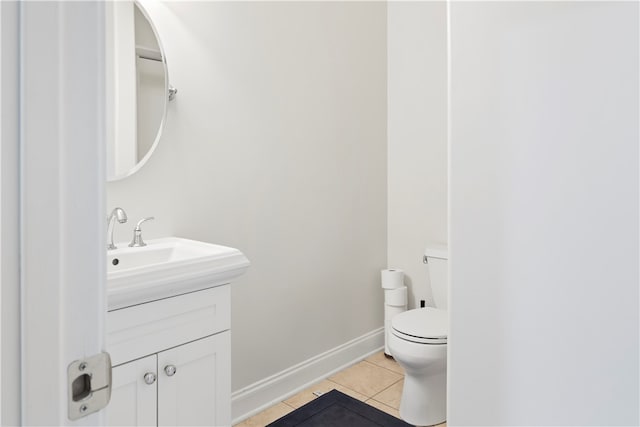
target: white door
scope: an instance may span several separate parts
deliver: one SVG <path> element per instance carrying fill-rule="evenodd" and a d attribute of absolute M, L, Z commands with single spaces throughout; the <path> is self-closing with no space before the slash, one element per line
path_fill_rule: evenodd
<path fill-rule="evenodd" d="M 112 372 L 112 383 L 113 387 L 111 401 L 107 410 L 107 425 L 112 426 L 157 426 L 157 420 L 156 402 L 157 398 L 157 357 L 156 354 L 115 367 Z"/>
<path fill-rule="evenodd" d="M 230 331 L 226 331 L 158 354 L 158 426 L 183 426 L 188 425 L 211 426 L 227 426 L 231 425 L 230 402 L 231 375 L 228 368 L 230 364 Z"/>
<path fill-rule="evenodd" d="M 21 380 L 20 365 L 20 223 L 19 151 L 19 107 L 20 103 L 19 76 L 19 4 L 15 2 L 0 2 L 0 141 L 0 236 L 0 283 L 1 321 L 0 342 L 0 388 L 1 394 L 0 425 L 20 425 L 20 384 Z"/>
<path fill-rule="evenodd" d="M 106 314 L 105 220 L 104 113 L 104 5 L 100 2 L 20 2 L 19 55 L 9 59 L 19 66 L 20 98 L 16 107 L 19 111 L 20 181 L 13 184 L 20 189 L 20 252 L 21 326 L 21 358 L 21 393 L 21 425 L 102 425 L 104 410 L 93 413 L 90 399 L 82 412 L 87 416 L 76 422 L 69 420 L 67 367 L 73 360 L 81 360 L 105 350 L 104 326 Z M 19 284 L 3 283 L 3 287 Z"/>

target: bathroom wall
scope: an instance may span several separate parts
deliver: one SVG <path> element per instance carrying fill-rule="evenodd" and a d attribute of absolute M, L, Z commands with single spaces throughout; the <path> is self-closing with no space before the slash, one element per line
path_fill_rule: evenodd
<path fill-rule="evenodd" d="M 20 194 L 18 185 L 20 173 L 19 166 L 19 157 L 20 153 L 18 115 L 20 101 L 19 92 L 19 6 L 17 2 L 0 2 L 0 49 L 2 53 L 0 61 L 0 132 L 1 138 L 0 153 L 0 227 L 2 238 L 0 242 L 0 315 L 0 338 L 0 425 L 20 425 L 20 395 L 21 391 L 20 364 L 20 263 L 19 255 L 20 245 Z"/>
<path fill-rule="evenodd" d="M 382 293 L 379 287 L 379 270 L 387 266 L 386 121 L 386 3 L 375 2 L 183 2 L 145 3 L 156 24 L 168 59 L 171 84 L 179 90 L 176 99 L 170 103 L 165 134 L 150 161 L 134 176 L 108 184 L 108 207 L 122 206 L 129 214 L 129 223 L 116 229 L 116 241 L 128 241 L 136 219 L 152 215 L 157 218 L 143 227 L 145 239 L 174 235 L 240 248 L 252 262 L 248 273 L 232 285 L 232 330 L 233 390 L 240 389 L 382 326 Z"/>
<path fill-rule="evenodd" d="M 451 7 L 452 55 L 451 225 L 450 246 L 452 263 L 449 350 L 449 425 L 638 425 L 639 421 L 639 207 L 639 6 L 637 2 L 452 2 Z"/>
<path fill-rule="evenodd" d="M 428 305 L 433 305 L 431 290 L 427 278 L 427 271 L 422 259 L 427 243 L 447 243 L 447 235 L 447 35 L 446 2 L 442 1 L 424 2 L 389 2 L 387 23 L 388 39 L 388 262 L 390 267 L 399 268 L 405 270 L 405 282 L 409 288 L 409 306 L 414 308 L 423 298 Z"/>

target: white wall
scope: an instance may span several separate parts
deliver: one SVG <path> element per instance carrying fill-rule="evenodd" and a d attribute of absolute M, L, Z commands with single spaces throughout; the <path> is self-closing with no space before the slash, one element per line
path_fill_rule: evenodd
<path fill-rule="evenodd" d="M 427 280 L 427 271 L 422 259 L 427 243 L 447 243 L 447 107 L 447 83 L 446 2 L 442 1 L 427 2 L 389 2 L 388 7 L 387 29 L 388 71 L 388 262 L 390 267 L 399 268 L 405 271 L 405 282 L 409 287 L 409 308 L 416 307 L 423 298 L 428 305 L 433 305 L 431 289 Z"/>
<path fill-rule="evenodd" d="M 129 213 L 130 223 L 117 229 L 116 240 L 130 240 L 134 222 L 140 217 L 154 215 L 156 220 L 143 226 L 145 238 L 176 235 L 240 248 L 252 262 L 249 273 L 232 285 L 232 330 L 233 390 L 239 389 L 382 326 L 382 293 L 379 286 L 379 270 L 386 267 L 386 4 L 378 2 L 349 3 L 293 2 L 179 2 L 150 4 L 148 10 L 157 25 L 167 56 L 171 83 L 180 91 L 171 104 L 164 136 L 151 159 L 136 175 L 108 185 L 108 207 L 121 206 Z"/>
<path fill-rule="evenodd" d="M 1 232 L 0 249 L 1 260 L 0 267 L 1 335 L 0 394 L 0 425 L 20 425 L 20 308 L 19 244 L 20 240 L 19 231 L 19 128 L 18 117 L 19 95 L 19 29 L 18 25 L 19 7 L 18 2 L 0 2 L 0 41 L 2 54 L 0 58 L 0 112 L 0 130 L 2 143 L 0 147 L 0 228 Z"/>
<path fill-rule="evenodd" d="M 451 199 L 451 323 L 449 353 L 449 425 L 637 425 L 639 393 L 638 243 L 639 35 L 638 3 L 586 2 L 546 3 L 453 3 L 451 7 L 452 78 Z"/>

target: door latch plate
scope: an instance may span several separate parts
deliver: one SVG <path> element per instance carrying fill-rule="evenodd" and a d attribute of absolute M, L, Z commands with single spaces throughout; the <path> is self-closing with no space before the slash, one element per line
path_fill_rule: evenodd
<path fill-rule="evenodd" d="M 110 400 L 111 392 L 111 360 L 108 353 L 104 352 L 93 356 L 79 360 L 73 361 L 68 367 L 68 418 L 71 420 L 76 420 L 96 412 L 106 407 Z"/>

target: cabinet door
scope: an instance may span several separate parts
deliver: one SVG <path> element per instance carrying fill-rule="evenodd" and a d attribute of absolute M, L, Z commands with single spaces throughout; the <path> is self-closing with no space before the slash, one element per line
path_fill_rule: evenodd
<path fill-rule="evenodd" d="M 111 400 L 107 408 L 107 425 L 112 426 L 157 426 L 157 421 L 156 405 L 158 380 L 150 381 L 157 377 L 157 355 L 152 355 L 147 357 L 118 366 L 112 369 L 112 391 Z M 149 376 L 145 379 L 146 373 L 154 376 Z"/>
<path fill-rule="evenodd" d="M 158 392 L 158 426 L 229 426 L 231 422 L 230 342 L 230 332 L 227 331 L 162 352 L 158 354 L 158 374 L 159 379 Z"/>

